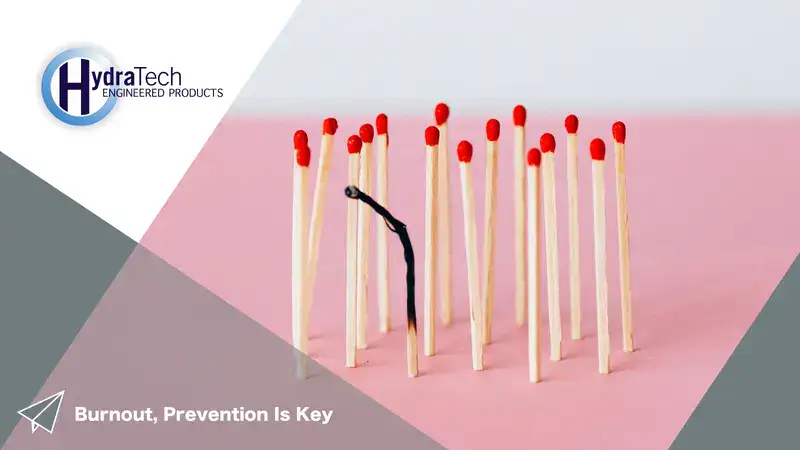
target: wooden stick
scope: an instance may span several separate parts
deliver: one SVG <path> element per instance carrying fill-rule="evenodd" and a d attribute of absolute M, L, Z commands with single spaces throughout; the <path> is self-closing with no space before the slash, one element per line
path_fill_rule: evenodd
<path fill-rule="evenodd" d="M 577 133 L 579 121 L 575 115 L 569 115 L 565 120 L 565 127 L 567 131 L 567 174 L 569 225 L 570 278 L 570 299 L 571 335 L 573 340 L 580 340 L 582 335 L 581 330 L 580 275 L 579 226 L 578 205 L 578 138 Z"/>
<path fill-rule="evenodd" d="M 295 153 L 295 161 L 293 199 L 293 337 L 294 345 L 297 350 L 297 362 L 296 373 L 297 377 L 303 379 L 307 377 L 306 337 L 303 332 L 304 303 L 306 290 L 305 286 L 308 252 L 307 248 L 308 212 L 308 186 L 310 154 L 306 135 L 306 143 L 298 146 Z"/>
<path fill-rule="evenodd" d="M 594 139 L 590 145 L 590 152 L 592 160 L 594 219 L 595 263 L 596 285 L 597 317 L 598 350 L 599 370 L 601 374 L 608 374 L 610 370 L 610 350 L 608 320 L 607 281 L 606 264 L 607 260 L 606 253 L 605 194 L 604 172 L 605 144 L 601 139 Z"/>
<path fill-rule="evenodd" d="M 474 200 L 474 190 L 470 163 L 473 155 L 473 147 L 468 141 L 462 141 L 458 144 L 457 151 L 460 172 L 463 210 L 465 243 L 468 277 L 468 283 L 473 370 L 479 371 L 483 369 L 483 352 L 481 328 L 482 324 L 482 310 L 480 286 L 480 277 L 478 256 L 476 222 Z"/>
<path fill-rule="evenodd" d="M 490 119 L 486 125 L 486 131 L 487 141 L 486 145 L 487 153 L 486 157 L 484 229 L 483 278 L 483 292 L 484 324 L 482 329 L 483 333 L 483 345 L 491 344 L 494 296 L 495 229 L 496 214 L 498 141 L 500 130 L 500 123 L 495 119 Z"/>
<path fill-rule="evenodd" d="M 378 296 L 379 328 L 382 333 L 387 333 L 390 329 L 389 284 L 388 239 L 388 228 L 386 223 L 379 220 L 376 227 L 377 239 L 377 282 Z M 388 148 L 389 144 L 388 131 L 388 117 L 384 114 L 379 114 L 376 119 L 377 141 L 377 199 L 380 204 L 388 208 Z"/>
<path fill-rule="evenodd" d="M 550 360 L 557 361 L 562 359 L 561 346 L 561 323 L 559 289 L 557 224 L 556 215 L 555 170 L 554 154 L 555 148 L 555 140 L 552 134 L 546 133 L 540 139 L 542 155 L 545 234 L 548 307 L 550 339 Z"/>
<path fill-rule="evenodd" d="M 357 320 L 358 324 L 357 341 L 357 349 L 367 349 L 368 301 L 369 250 L 370 212 L 368 206 L 360 203 L 358 213 L 358 270 L 357 295 Z M 371 124 L 363 124 L 359 131 L 359 136 L 363 143 L 362 148 L 360 166 L 359 189 L 367 195 L 371 194 L 372 147 L 374 135 L 374 129 Z"/>
<path fill-rule="evenodd" d="M 538 149 L 532 148 L 527 155 L 527 198 L 528 202 L 527 215 L 527 275 L 528 329 L 529 371 L 530 381 L 535 383 L 541 381 L 541 355 L 540 332 L 541 275 L 540 212 L 540 173 L 541 154 Z"/>
<path fill-rule="evenodd" d="M 347 213 L 347 262 L 346 269 L 347 273 L 346 326 L 346 367 L 352 368 L 357 366 L 357 294 L 358 272 L 358 250 L 357 241 L 358 219 L 358 204 L 354 202 L 348 202 Z M 362 147 L 362 141 L 358 136 L 354 135 L 348 139 L 347 144 L 349 156 L 349 169 L 348 184 L 357 185 L 359 178 L 360 154 Z"/>
<path fill-rule="evenodd" d="M 306 276 L 307 280 L 305 284 L 306 290 L 306 297 L 305 304 L 306 312 L 303 319 L 304 323 L 303 327 L 307 333 L 309 329 L 311 305 L 313 305 L 315 280 L 318 263 L 323 214 L 327 190 L 327 183 L 333 148 L 333 139 L 338 127 L 337 119 L 327 118 L 323 123 L 323 132 L 316 180 L 314 189 L 312 213 L 308 240 L 309 246 L 308 266 Z"/>
<path fill-rule="evenodd" d="M 527 294 L 526 283 L 526 225 L 525 196 L 526 192 L 525 179 L 526 172 L 525 165 L 526 160 L 525 147 L 525 127 L 527 112 L 523 105 L 518 105 L 513 109 L 514 133 L 514 146 L 513 150 L 514 168 L 514 197 L 515 207 L 514 250 L 516 267 L 515 276 L 515 319 L 518 326 L 524 325 L 526 313 L 526 298 Z"/>
<path fill-rule="evenodd" d="M 634 343 L 632 319 L 632 306 L 630 264 L 630 243 L 628 223 L 628 209 L 626 179 L 625 144 L 626 136 L 626 128 L 623 122 L 617 122 L 611 127 L 615 143 L 617 211 L 618 217 L 618 234 L 619 248 L 621 300 L 623 332 L 623 350 L 627 352 L 634 352 Z"/>
<path fill-rule="evenodd" d="M 436 293 L 437 245 L 437 216 L 436 212 L 438 183 L 438 170 L 437 166 L 438 158 L 439 130 L 434 126 L 430 126 L 425 130 L 426 150 L 426 181 L 426 218 L 425 227 L 426 231 L 425 288 L 425 356 L 435 356 Z"/>
<path fill-rule="evenodd" d="M 440 134 L 437 166 L 438 176 L 438 213 L 439 267 L 439 275 L 441 318 L 443 325 L 449 325 L 452 321 L 452 297 L 451 250 L 450 185 L 448 151 L 448 127 L 447 122 L 449 115 L 449 107 L 441 102 L 435 109 L 435 118 Z"/>

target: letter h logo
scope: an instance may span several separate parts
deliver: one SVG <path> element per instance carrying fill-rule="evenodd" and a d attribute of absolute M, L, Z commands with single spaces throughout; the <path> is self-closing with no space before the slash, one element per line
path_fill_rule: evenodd
<path fill-rule="evenodd" d="M 63 64 L 59 69 L 59 106 L 65 111 L 69 111 L 68 100 L 68 95 L 70 91 L 76 90 L 81 92 L 81 115 L 87 115 L 90 111 L 90 83 L 91 79 L 90 72 L 90 60 L 81 58 L 81 82 L 69 82 L 68 75 L 68 62 Z"/>

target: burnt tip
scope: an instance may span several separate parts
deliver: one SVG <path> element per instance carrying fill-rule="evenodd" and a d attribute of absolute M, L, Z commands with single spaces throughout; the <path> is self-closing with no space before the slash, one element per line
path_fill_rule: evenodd
<path fill-rule="evenodd" d="M 359 189 L 355 186 L 351 185 L 345 188 L 344 192 L 347 197 L 353 199 L 357 199 L 360 193 Z"/>

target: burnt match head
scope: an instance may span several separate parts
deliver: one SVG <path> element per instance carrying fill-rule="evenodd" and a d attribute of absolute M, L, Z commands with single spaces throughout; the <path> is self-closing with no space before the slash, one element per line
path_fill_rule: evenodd
<path fill-rule="evenodd" d="M 294 133 L 293 137 L 294 149 L 297 150 L 303 147 L 308 145 L 308 138 L 307 133 L 303 130 L 298 130 Z"/>
<path fill-rule="evenodd" d="M 338 128 L 338 121 L 334 118 L 326 118 L 323 122 L 323 134 L 331 135 L 335 135 Z"/>
<path fill-rule="evenodd" d="M 349 198 L 353 199 L 357 199 L 359 195 L 360 191 L 359 190 L 356 186 L 351 185 L 346 187 L 344 191 L 346 196 Z"/>
<path fill-rule="evenodd" d="M 470 142 L 465 140 L 458 143 L 457 149 L 457 154 L 459 162 L 468 163 L 471 161 L 473 154 L 473 147 Z"/>
<path fill-rule="evenodd" d="M 513 118 L 514 126 L 525 126 L 527 115 L 526 108 L 522 105 L 516 105 L 513 110 Z"/>
<path fill-rule="evenodd" d="M 348 138 L 347 143 L 348 154 L 357 154 L 361 152 L 362 145 L 362 141 L 360 137 L 356 135 L 353 135 Z"/>
<path fill-rule="evenodd" d="M 537 167 L 540 166 L 541 160 L 541 152 L 536 148 L 531 148 L 527 154 L 527 162 L 529 166 L 533 166 Z"/>
<path fill-rule="evenodd" d="M 450 111 L 448 105 L 444 103 L 438 103 L 435 108 L 434 114 L 437 126 L 440 126 L 446 123 L 449 119 Z"/>
<path fill-rule="evenodd" d="M 590 154 L 593 160 L 598 161 L 603 161 L 605 157 L 606 150 L 604 140 L 596 138 L 591 141 L 590 146 Z"/>
<path fill-rule="evenodd" d="M 384 114 L 379 114 L 376 118 L 376 131 L 378 135 L 384 135 L 388 133 L 388 117 Z"/>
<path fill-rule="evenodd" d="M 499 139 L 500 131 L 500 124 L 498 120 L 494 119 L 489 119 L 486 124 L 486 132 L 487 140 L 494 142 Z"/>
<path fill-rule="evenodd" d="M 615 141 L 619 143 L 624 144 L 626 139 L 626 127 L 624 123 L 620 121 L 617 122 L 612 125 L 612 134 Z"/>
<path fill-rule="evenodd" d="M 425 140 L 427 146 L 436 146 L 439 144 L 440 134 L 439 129 L 435 126 L 428 126 L 425 131 Z"/>
<path fill-rule="evenodd" d="M 363 143 L 370 144 L 373 142 L 374 136 L 374 127 L 370 124 L 365 124 L 360 127 L 359 132 L 359 136 Z"/>
<path fill-rule="evenodd" d="M 565 120 L 565 127 L 568 134 L 576 134 L 578 130 L 579 122 L 577 116 L 573 115 L 568 115 Z"/>
<path fill-rule="evenodd" d="M 311 155 L 310 147 L 306 144 L 301 147 L 297 149 L 295 153 L 297 164 L 302 167 L 309 167 L 310 163 Z"/>
<path fill-rule="evenodd" d="M 556 145 L 555 137 L 550 133 L 546 133 L 541 136 L 540 141 L 540 145 L 542 153 L 554 153 Z"/>

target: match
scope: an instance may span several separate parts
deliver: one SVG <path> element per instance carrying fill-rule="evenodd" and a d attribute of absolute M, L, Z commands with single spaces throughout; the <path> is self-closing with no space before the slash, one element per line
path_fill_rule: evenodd
<path fill-rule="evenodd" d="M 526 160 L 525 147 L 525 129 L 527 114 L 525 107 L 518 104 L 513 110 L 514 138 L 513 158 L 514 162 L 514 183 L 515 225 L 514 234 L 515 238 L 514 245 L 516 269 L 515 274 L 515 319 L 518 326 L 524 325 L 526 310 L 526 263 L 525 244 L 526 222 L 525 199 L 526 190 L 525 181 L 526 170 L 525 165 Z"/>
<path fill-rule="evenodd" d="M 358 210 L 358 270 L 357 295 L 357 321 L 358 325 L 357 340 L 357 349 L 367 349 L 368 301 L 369 248 L 370 215 L 367 206 L 361 203 Z M 372 148 L 374 133 L 374 127 L 370 124 L 363 124 L 358 132 L 362 143 L 359 184 L 359 189 L 367 195 L 371 194 Z"/>
<path fill-rule="evenodd" d="M 439 103 L 435 108 L 434 114 L 436 123 L 439 130 L 438 175 L 439 180 L 438 197 L 439 267 L 439 276 L 441 315 L 443 325 L 449 325 L 452 320 L 452 289 L 451 250 L 450 191 L 448 149 L 448 131 L 449 107 L 443 103 Z"/>
<path fill-rule="evenodd" d="M 605 145 L 601 139 L 593 139 L 590 145 L 590 152 L 592 160 L 592 174 L 593 184 L 595 261 L 598 347 L 599 368 L 600 374 L 608 374 L 610 370 L 610 346 L 609 341 L 607 287 L 606 258 L 605 192 L 604 173 Z"/>
<path fill-rule="evenodd" d="M 561 328 L 558 259 L 558 248 L 556 212 L 555 169 L 554 153 L 556 144 L 554 136 L 547 132 L 540 137 L 540 143 L 542 154 L 542 159 L 544 206 L 545 239 L 547 287 L 550 341 L 550 360 L 557 361 L 562 359 L 561 346 Z"/>
<path fill-rule="evenodd" d="M 580 267 L 578 197 L 578 138 L 577 134 L 579 122 L 575 115 L 569 115 L 565 120 L 565 126 L 567 133 L 567 177 L 568 199 L 569 229 L 570 297 L 571 335 L 573 340 L 581 340 L 581 314 L 580 291 Z"/>
<path fill-rule="evenodd" d="M 426 256 L 425 263 L 425 316 L 424 320 L 425 332 L 425 356 L 435 356 L 436 291 L 437 247 L 437 216 L 436 212 L 438 183 L 438 156 L 440 135 L 437 127 L 431 126 L 425 130 L 426 153 L 426 210 L 425 223 L 426 245 L 425 252 Z"/>
<path fill-rule="evenodd" d="M 379 328 L 381 333 L 388 333 L 390 329 L 389 284 L 388 243 L 388 223 L 378 223 L 376 231 L 377 249 L 377 282 L 378 298 Z M 388 207 L 388 148 L 389 144 L 388 129 L 388 117 L 384 114 L 379 114 L 376 118 L 377 144 L 377 181 L 376 192 L 377 200 L 383 207 Z"/>
<path fill-rule="evenodd" d="M 527 198 L 528 202 L 527 215 L 527 273 L 528 331 L 529 371 L 530 381 L 536 383 L 541 381 L 540 311 L 541 275 L 540 262 L 541 258 L 540 241 L 540 166 L 542 157 L 539 149 L 531 148 L 527 155 Z"/>
<path fill-rule="evenodd" d="M 305 315 L 305 307 L 304 303 L 306 287 L 304 282 L 307 266 L 307 254 L 308 207 L 309 189 L 308 185 L 310 157 L 310 151 L 307 140 L 307 134 L 301 130 L 295 134 L 295 162 L 293 196 L 293 337 L 294 345 L 297 350 L 297 377 L 303 379 L 307 378 L 306 337 L 303 319 Z"/>
<path fill-rule="evenodd" d="M 483 344 L 488 346 L 491 342 L 494 300 L 495 231 L 497 194 L 497 173 L 498 143 L 500 131 L 500 123 L 495 119 L 490 119 L 486 124 L 486 147 L 485 198 L 483 271 L 483 303 L 484 309 Z"/>
<path fill-rule="evenodd" d="M 346 286 L 346 367 L 353 368 L 358 364 L 356 355 L 357 349 L 357 294 L 358 272 L 358 247 L 357 237 L 359 204 L 352 202 L 348 202 L 347 211 L 347 225 L 346 232 L 347 252 L 346 271 L 347 275 Z M 349 168 L 348 185 L 356 185 L 359 180 L 360 152 L 362 151 L 362 140 L 356 135 L 352 135 L 347 142 L 347 148 L 349 156 Z"/>
<path fill-rule="evenodd" d="M 623 352 L 634 352 L 632 316 L 631 278 L 630 271 L 630 244 L 628 222 L 628 212 L 625 151 L 626 127 L 623 122 L 615 122 L 612 127 L 612 133 L 615 143 L 615 157 L 618 230 L 621 298 L 623 333 Z"/>

